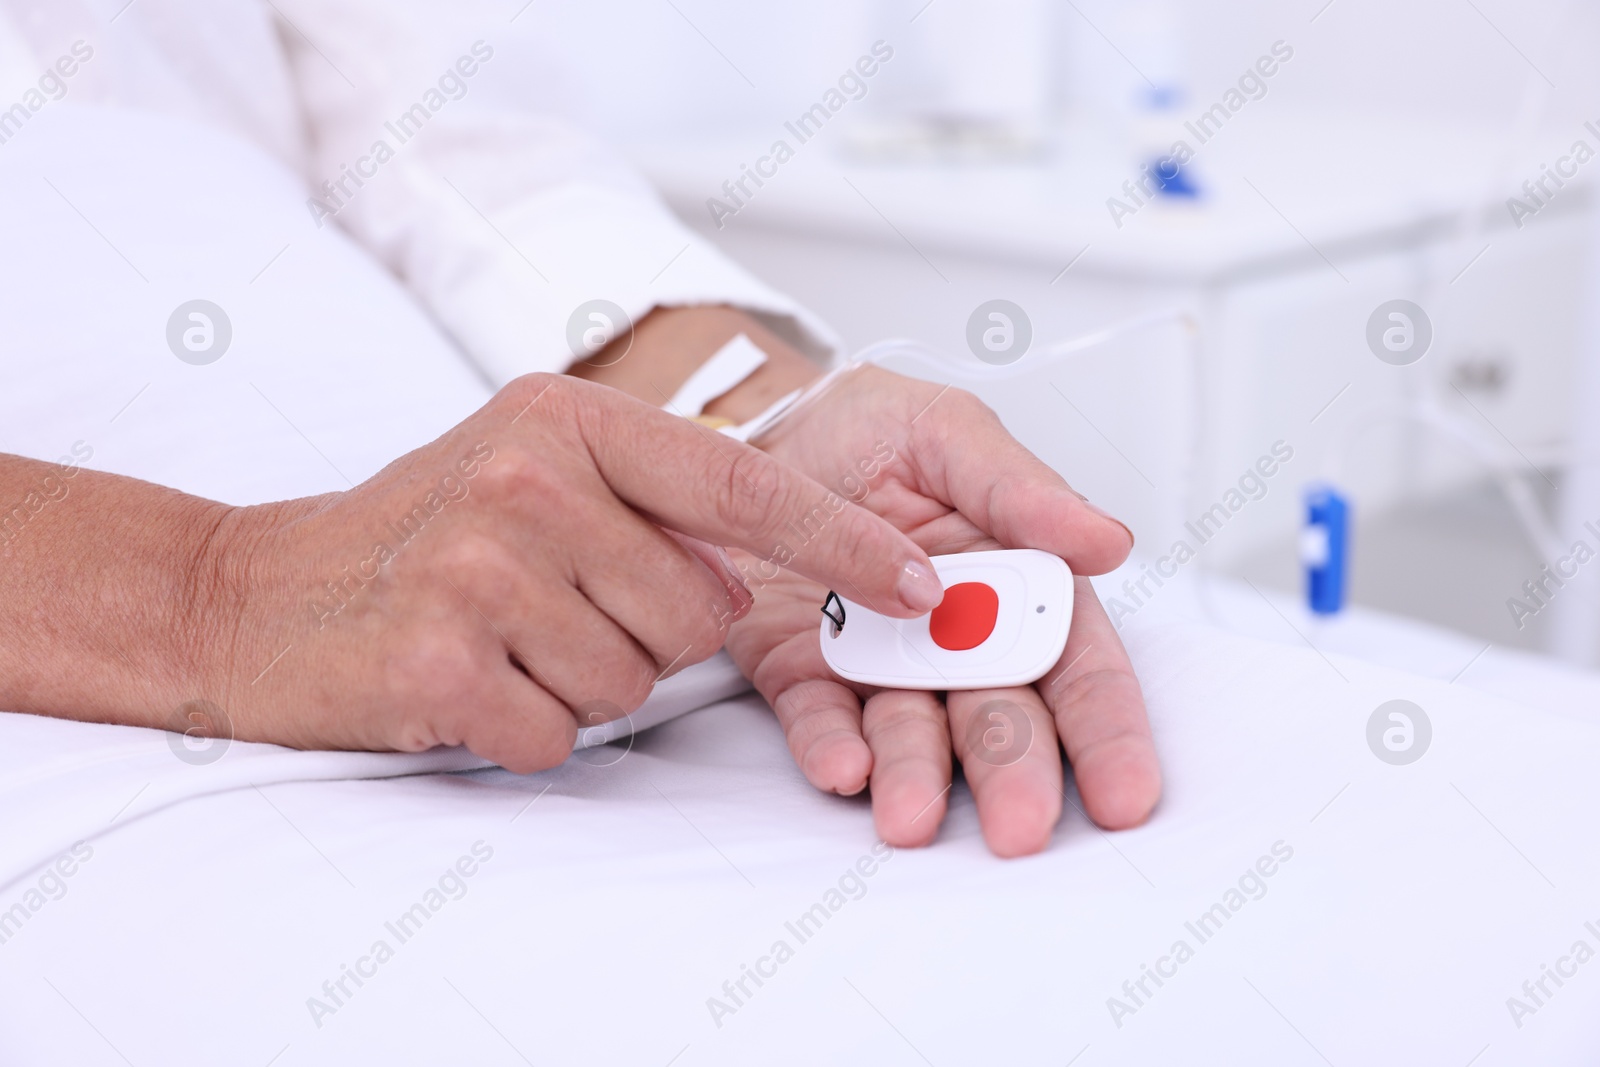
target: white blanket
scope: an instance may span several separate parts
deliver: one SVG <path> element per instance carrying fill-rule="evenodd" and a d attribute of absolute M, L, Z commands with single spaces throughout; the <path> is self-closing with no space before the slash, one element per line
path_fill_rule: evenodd
<path fill-rule="evenodd" d="M 1534 709 L 1471 689 L 1478 667 L 1454 684 L 1181 621 L 1161 608 L 1138 614 L 1125 634 L 1145 688 L 1167 777 L 1167 795 L 1145 828 L 1104 835 L 1071 808 L 1044 855 L 1006 863 L 986 853 L 964 784 L 934 847 L 893 853 L 874 840 L 867 799 L 819 795 L 793 767 L 774 719 L 756 697 L 731 698 L 535 776 L 515 776 L 449 750 L 416 756 L 293 752 L 236 742 L 211 763 L 159 732 L 0 716 L 0 1063 L 620 1063 L 1489 1064 L 1593 1062 L 1600 1053 L 1600 860 L 1590 827 L 1599 803 L 1600 730 L 1563 706 L 1595 681 L 1524 665 Z M 330 230 L 303 241 L 251 283 L 302 216 L 293 184 L 238 144 L 186 151 L 193 133 L 162 121 L 117 119 L 62 108 L 59 136 L 20 139 L 0 156 L 0 191 L 12 207 L 0 255 L 7 332 L 0 448 L 53 458 L 81 439 L 94 445 L 92 463 L 239 502 L 339 488 L 459 418 L 486 392 L 401 291 Z M 209 368 L 183 365 L 166 350 L 162 329 L 171 307 L 202 295 L 233 316 L 236 350 Z M 1390 699 L 1414 700 L 1431 720 L 1431 746 L 1417 763 L 1391 766 L 1368 748 L 1368 718 Z M 1417 628 L 1387 623 L 1391 650 Z"/>
<path fill-rule="evenodd" d="M 662 1063 L 720 1063 L 919 1062 L 1066 1062 L 1087 1046 L 1081 1063 L 1463 1063 L 1568 1063 L 1593 1062 L 1600 968 L 1575 963 L 1573 945 L 1600 946 L 1600 858 L 1589 844 L 1600 733 L 1588 726 L 1335 656 L 1344 681 L 1316 654 L 1165 622 L 1130 630 L 1168 776 L 1168 794 L 1147 828 L 1105 836 L 1071 810 L 1043 856 L 1005 863 L 986 854 L 965 787 L 953 793 L 949 823 L 933 848 L 882 857 L 864 800 L 819 795 L 796 773 L 771 715 L 752 697 L 719 704 L 529 778 L 496 770 L 359 781 L 392 757 L 273 752 L 236 745 L 210 768 L 181 764 L 162 735 L 20 719 L 0 724 L 7 747 L 4 825 L 56 832 L 66 854 L 91 808 L 102 825 L 70 878 L 31 873 L 5 890 L 6 907 L 42 887 L 41 905 L 0 948 L 0 1057 L 7 1062 L 115 1062 L 107 1042 L 134 1063 L 266 1062 L 287 1046 L 280 1063 L 518 1061 Z M 1383 764 L 1366 747 L 1369 712 L 1397 696 L 1425 707 L 1435 731 L 1429 753 L 1410 767 Z M 221 785 L 234 787 L 160 808 L 161 800 Z M 142 773 L 166 765 L 166 779 L 139 793 Z M 1548 994 L 1535 1001 L 1522 986 L 1543 979 Z M 1574 972 L 1558 988 L 1544 966 Z M 769 972 L 758 988 L 743 968 Z M 1144 967 L 1170 972 L 1157 987 Z"/>

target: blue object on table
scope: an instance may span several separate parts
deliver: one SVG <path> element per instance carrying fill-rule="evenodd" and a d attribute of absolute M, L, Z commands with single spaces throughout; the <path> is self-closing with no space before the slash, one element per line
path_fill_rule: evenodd
<path fill-rule="evenodd" d="M 1341 611 L 1344 605 L 1349 543 L 1349 505 L 1346 499 L 1329 484 L 1312 485 L 1306 492 L 1307 524 L 1302 533 L 1301 556 L 1306 571 L 1308 606 L 1314 614 L 1331 615 Z"/>

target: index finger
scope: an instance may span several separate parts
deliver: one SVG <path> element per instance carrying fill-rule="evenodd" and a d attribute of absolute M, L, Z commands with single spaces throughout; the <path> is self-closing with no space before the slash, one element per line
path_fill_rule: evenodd
<path fill-rule="evenodd" d="M 936 493 L 1006 548 L 1036 548 L 1065 558 L 1075 573 L 1100 574 L 1120 566 L 1133 545 L 1133 535 L 1127 526 L 1092 504 L 1070 487 L 1063 477 L 1014 438 L 991 409 L 969 393 L 952 388 L 927 409 L 927 418 L 919 419 L 912 445 L 920 471 L 929 478 Z"/>
<path fill-rule="evenodd" d="M 1035 685 L 1055 717 L 1057 730 L 1067 753 L 1088 816 L 1105 829 L 1124 829 L 1139 825 L 1147 818 L 1161 794 L 1161 774 L 1143 697 L 1127 653 L 1088 579 L 1076 576 L 1073 617 L 1068 643 L 1056 667 Z"/>
<path fill-rule="evenodd" d="M 723 546 L 738 547 L 762 557 L 757 577 L 771 577 L 780 566 L 832 587 L 858 589 L 890 615 L 916 616 L 937 606 L 944 594 L 926 553 L 893 525 L 755 448 L 608 388 L 576 381 L 572 383 L 598 417 L 579 421 L 581 434 L 603 478 L 620 499 L 674 530 Z"/>

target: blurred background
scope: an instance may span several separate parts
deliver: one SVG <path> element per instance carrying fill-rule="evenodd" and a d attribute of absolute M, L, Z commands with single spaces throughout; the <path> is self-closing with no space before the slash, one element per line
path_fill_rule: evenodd
<path fill-rule="evenodd" d="M 748 4 L 722 0 L 537 0 L 518 16 L 507 44 L 524 87 L 626 152 L 690 226 L 832 323 L 849 351 L 886 337 L 912 337 L 949 358 L 952 375 L 1002 373 L 1033 403 L 1029 434 L 1091 499 L 1129 518 L 1140 538 L 1131 573 L 1160 559 L 1213 504 L 1229 514 L 1199 549 L 1202 568 L 1304 601 L 1307 487 L 1327 479 L 1351 503 L 1350 601 L 1450 627 L 1489 642 L 1594 662 L 1600 652 L 1600 584 L 1576 542 L 1600 552 L 1600 490 L 1591 462 L 1600 450 L 1600 342 L 1590 189 L 1600 146 L 1599 14 L 1593 4 L 1520 0 L 1213 0 L 841 0 Z M 1026 351 L 986 360 L 968 327 L 992 300 L 1007 300 L 1032 333 Z M 1051 356 L 1051 346 L 1147 315 L 1179 315 L 1068 356 Z M 1228 491 L 1277 445 L 1292 457 L 1235 511 Z"/>

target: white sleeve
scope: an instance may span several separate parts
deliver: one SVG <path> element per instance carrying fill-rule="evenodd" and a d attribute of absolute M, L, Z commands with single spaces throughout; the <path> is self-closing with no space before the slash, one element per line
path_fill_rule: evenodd
<path fill-rule="evenodd" d="M 567 340 L 568 321 L 581 305 L 600 298 L 618 304 L 636 321 L 654 307 L 721 304 L 742 307 L 813 358 L 831 355 L 834 337 L 815 317 L 737 266 L 680 222 L 638 176 L 594 141 L 498 86 L 517 82 L 509 48 L 495 46 L 512 32 L 506 7 L 473 0 L 273 0 L 306 117 L 311 148 L 309 217 L 320 226 L 341 225 L 400 277 L 496 385 L 524 372 L 564 370 L 575 358 Z"/>

